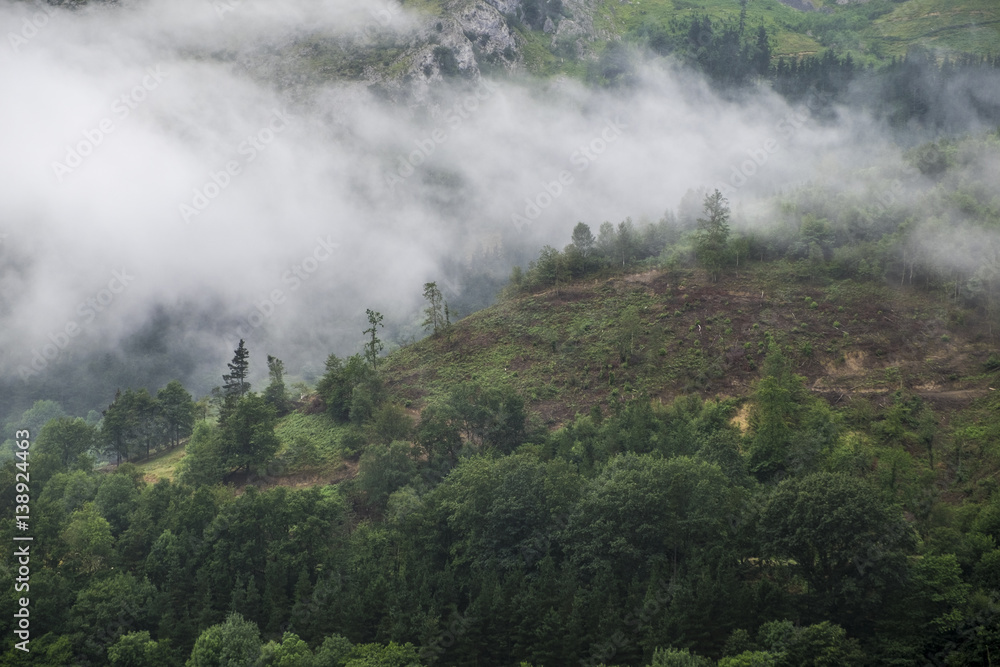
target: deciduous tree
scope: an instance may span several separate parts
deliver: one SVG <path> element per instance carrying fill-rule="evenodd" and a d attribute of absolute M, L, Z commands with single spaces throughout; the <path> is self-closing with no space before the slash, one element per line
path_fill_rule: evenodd
<path fill-rule="evenodd" d="M 898 509 L 887 503 L 873 487 L 863 480 L 843 474 L 816 473 L 804 477 L 787 480 L 779 484 L 762 513 L 759 526 L 763 555 L 790 560 L 784 566 L 801 576 L 809 585 L 806 607 L 813 618 L 833 620 L 850 628 L 887 601 L 884 594 L 906 577 L 907 567 L 906 556 L 915 546 L 915 534 Z"/>
<path fill-rule="evenodd" d="M 271 355 L 267 355 L 267 363 L 270 381 L 268 386 L 264 392 L 263 397 L 266 402 L 273 406 L 278 415 L 284 414 L 289 410 L 290 406 L 283 377 L 284 375 L 284 365 L 281 360 Z"/>
<path fill-rule="evenodd" d="M 264 464 L 275 455 L 280 443 L 274 432 L 276 421 L 275 409 L 256 394 L 250 393 L 237 401 L 233 409 L 221 423 L 219 433 L 220 455 L 230 469 L 247 470 L 252 466 Z"/>
<path fill-rule="evenodd" d="M 194 426 L 195 406 L 191 395 L 178 380 L 172 380 L 163 388 L 158 391 L 156 397 L 160 407 L 160 413 L 164 421 L 168 440 L 172 446 L 178 445 L 181 439 L 190 435 Z"/>
<path fill-rule="evenodd" d="M 212 626 L 203 631 L 195 643 L 185 667 L 243 667 L 256 664 L 261 652 L 261 644 L 258 628 L 256 624 L 243 618 L 240 614 L 231 613 L 224 623 Z"/>
<path fill-rule="evenodd" d="M 586 224 L 582 222 L 578 222 L 572 233 L 572 242 L 583 258 L 589 257 L 594 248 L 595 242 L 595 238 L 591 231 L 590 227 Z"/>
<path fill-rule="evenodd" d="M 60 470 L 68 470 L 81 465 L 87 467 L 92 464 L 81 461 L 81 457 L 96 449 L 100 440 L 100 435 L 97 429 L 79 418 L 62 417 L 48 422 L 37 436 L 34 449 L 35 459 L 32 471 L 38 471 L 40 477 L 45 478 Z"/>

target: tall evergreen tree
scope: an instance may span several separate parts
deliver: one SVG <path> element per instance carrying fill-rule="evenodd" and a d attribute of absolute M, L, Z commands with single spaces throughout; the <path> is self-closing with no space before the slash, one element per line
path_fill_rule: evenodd
<path fill-rule="evenodd" d="M 248 361 L 249 353 L 245 346 L 245 341 L 241 338 L 238 346 L 234 353 L 233 361 L 228 364 L 230 371 L 229 375 L 223 375 L 224 382 L 223 390 L 225 397 L 234 396 L 241 399 L 250 389 L 250 384 L 247 379 L 249 365 Z"/>
<path fill-rule="evenodd" d="M 753 434 L 750 446 L 749 466 L 751 471 L 763 480 L 769 479 L 785 470 L 793 431 L 794 419 L 803 397 L 802 379 L 793 373 L 790 362 L 773 339 L 769 339 L 768 355 L 765 361 L 761 378 L 756 385 L 750 413 L 750 420 Z"/>
<path fill-rule="evenodd" d="M 698 227 L 695 250 L 699 261 L 709 273 L 713 281 L 717 280 L 725 263 L 727 256 L 727 245 L 729 233 L 728 221 L 730 210 L 727 201 L 717 188 L 712 194 L 706 195 L 704 202 L 704 217 L 697 219 Z"/>
<path fill-rule="evenodd" d="M 435 282 L 429 282 L 424 285 L 423 297 L 428 301 L 429 305 L 424 310 L 426 317 L 422 324 L 424 328 L 431 327 L 434 334 L 436 334 L 445 327 L 446 323 L 443 307 L 443 297 L 441 292 Z"/>
<path fill-rule="evenodd" d="M 630 217 L 619 223 L 617 227 L 617 233 L 615 238 L 616 260 L 620 260 L 623 271 L 632 260 L 635 253 L 637 242 L 634 226 Z"/>
<path fill-rule="evenodd" d="M 370 334 L 371 338 L 365 345 L 365 350 L 364 354 L 365 358 L 372 367 L 373 370 L 377 370 L 377 359 L 384 346 L 381 341 L 377 336 L 378 327 L 385 327 L 382 323 L 383 317 L 379 312 L 366 309 L 368 320 L 370 327 L 363 332 L 366 336 Z"/>

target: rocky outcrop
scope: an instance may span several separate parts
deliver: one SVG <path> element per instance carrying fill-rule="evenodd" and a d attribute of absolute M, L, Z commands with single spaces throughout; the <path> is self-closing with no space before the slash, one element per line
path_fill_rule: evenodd
<path fill-rule="evenodd" d="M 429 19 L 422 43 L 408 55 L 409 63 L 405 77 L 415 102 L 426 101 L 435 82 L 449 77 L 476 80 L 480 77 L 482 64 L 511 70 L 520 60 L 518 37 L 505 18 L 493 3 L 482 0 L 452 2 L 446 9 L 445 16 Z"/>
<path fill-rule="evenodd" d="M 463 33 L 473 46 L 478 54 L 485 56 L 495 63 L 502 62 L 511 66 L 517 59 L 518 48 L 515 35 L 498 8 L 481 0 L 477 0 L 459 12 L 457 18 Z"/>
<path fill-rule="evenodd" d="M 500 14 L 514 16 L 518 15 L 522 8 L 522 0 L 487 0 L 488 4 L 495 8 Z"/>

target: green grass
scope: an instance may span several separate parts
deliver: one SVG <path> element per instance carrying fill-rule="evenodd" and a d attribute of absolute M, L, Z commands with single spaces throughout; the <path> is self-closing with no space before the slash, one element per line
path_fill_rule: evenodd
<path fill-rule="evenodd" d="M 522 39 L 520 46 L 525 65 L 529 72 L 537 76 L 550 76 L 562 72 L 562 59 L 558 58 L 550 49 L 551 35 L 538 31 L 533 31 L 517 27 L 516 32 Z"/>
<path fill-rule="evenodd" d="M 173 449 L 164 451 L 156 454 L 147 460 L 136 464 L 138 469 L 151 481 L 166 479 L 176 481 L 176 473 L 178 465 L 185 455 L 185 443 Z"/>
<path fill-rule="evenodd" d="M 344 453 L 340 445 L 340 440 L 344 427 L 336 425 L 325 414 L 316 414 L 310 415 L 294 412 L 280 419 L 275 431 L 281 443 L 278 455 L 295 454 L 296 448 L 301 448 L 303 443 L 308 447 L 314 447 L 322 462 L 334 462 L 342 458 Z"/>
<path fill-rule="evenodd" d="M 607 33 L 624 34 L 636 31 L 643 25 L 657 25 L 668 29 L 673 19 L 689 20 L 693 16 L 709 15 L 713 20 L 739 20 L 739 4 L 733 0 L 641 0 L 622 4 L 616 0 L 604 0 L 596 12 L 594 22 L 595 28 Z M 774 37 L 773 51 L 775 57 L 784 55 L 811 54 L 822 50 L 822 46 L 812 38 L 802 33 L 797 33 L 789 27 L 801 20 L 801 13 L 774 0 L 758 0 L 748 5 L 746 25 L 751 30 L 762 23 Z"/>
<path fill-rule="evenodd" d="M 401 0 L 401 3 L 407 10 L 431 16 L 441 16 L 444 10 L 444 2 L 441 0 Z"/>
<path fill-rule="evenodd" d="M 884 0 L 840 5 L 833 2 L 813 3 L 826 8 L 828 12 L 801 12 L 773 0 L 756 0 L 748 5 L 746 25 L 752 30 L 762 23 L 773 37 L 772 50 L 773 58 L 820 54 L 830 48 L 849 54 L 864 63 L 877 63 L 904 55 L 910 46 L 917 45 L 948 51 L 993 55 L 1000 50 L 1000 4 L 993 0 L 907 0 L 903 2 Z M 672 20 L 707 15 L 714 20 L 738 21 L 739 5 L 735 0 L 635 0 L 626 4 L 615 0 L 603 0 L 595 12 L 594 25 L 602 34 L 619 35 L 634 33 L 644 24 L 668 28 Z"/>
<path fill-rule="evenodd" d="M 1000 52 L 1000 3 L 992 0 L 910 0 L 899 5 L 891 13 L 877 19 L 864 34 L 870 39 L 877 39 L 885 42 L 885 55 L 890 56 L 902 56 L 910 44 L 919 44 L 932 48 L 982 54 Z"/>
<path fill-rule="evenodd" d="M 308 469 L 316 471 L 331 468 L 341 463 L 347 454 L 341 444 L 341 437 L 346 428 L 335 424 L 324 414 L 307 415 L 295 412 L 280 419 L 274 431 L 281 443 L 276 457 L 288 464 L 285 472 L 293 473 Z M 185 445 L 156 454 L 148 460 L 135 464 L 151 481 L 162 479 L 176 480 L 178 466 L 185 454 Z"/>

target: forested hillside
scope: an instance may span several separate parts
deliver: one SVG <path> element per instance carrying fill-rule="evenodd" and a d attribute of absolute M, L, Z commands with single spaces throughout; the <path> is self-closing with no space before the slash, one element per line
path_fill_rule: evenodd
<path fill-rule="evenodd" d="M 2 471 L 3 530 L 8 541 L 20 531 L 13 518 L 30 485 L 31 664 L 192 665 L 818 665 L 984 665 L 1000 650 L 1000 415 L 996 249 L 983 243 L 951 251 L 941 228 L 994 229 L 999 215 L 990 183 L 998 139 L 989 134 L 919 147 L 908 155 L 909 169 L 865 172 L 867 184 L 893 194 L 873 204 L 867 194 L 853 200 L 813 184 L 778 197 L 765 227 L 732 212 L 722 192 L 696 193 L 657 223 L 576 224 L 564 249 L 543 248 L 536 262 L 515 272 L 498 304 L 456 322 L 437 284 L 424 285 L 426 338 L 383 357 L 382 314 L 369 310 L 361 355 L 328 358 L 316 387 L 286 388 L 282 360 L 267 355 L 268 385 L 250 387 L 249 370 L 262 353 L 241 343 L 228 363 L 220 359 L 220 388 L 197 403 L 177 381 L 154 393 L 127 388 L 99 417 L 77 419 L 42 401 L 17 420 L 23 428 Z M 2 605 L 7 620 L 21 607 L 9 563 Z M 7 647 L 4 664 L 29 664 L 15 647 Z M 97 471 L 94 456 L 117 463 Z"/>
<path fill-rule="evenodd" d="M 710 667 L 891 666 L 976 667 L 1000 661 L 1000 7 L 996 0 L 283 0 L 0 1 L 8 48 L 0 50 L 0 124 L 7 132 L 0 164 L 0 536 L 9 547 L 0 561 L 0 665 L 151 667 L 362 667 L 499 666 Z"/>

